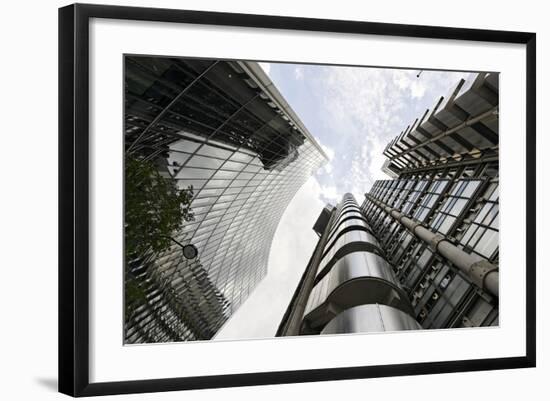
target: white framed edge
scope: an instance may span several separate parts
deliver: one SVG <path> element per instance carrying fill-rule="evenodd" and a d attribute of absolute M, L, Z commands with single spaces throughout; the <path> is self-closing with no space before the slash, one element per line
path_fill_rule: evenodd
<path fill-rule="evenodd" d="M 89 383 L 94 383 L 297 370 L 514 357 L 526 356 L 526 212 L 526 45 L 522 44 L 363 35 L 128 20 L 92 18 L 89 25 L 89 336 Z M 500 254 L 501 265 L 500 326 L 492 328 L 414 331 L 398 333 L 300 337 L 127 346 L 122 344 L 122 269 L 116 269 L 122 265 L 122 177 L 123 55 L 127 53 L 263 61 L 473 71 L 498 71 L 500 75 L 500 211 L 501 215 Z M 240 46 L 226 46 L 228 37 Z"/>

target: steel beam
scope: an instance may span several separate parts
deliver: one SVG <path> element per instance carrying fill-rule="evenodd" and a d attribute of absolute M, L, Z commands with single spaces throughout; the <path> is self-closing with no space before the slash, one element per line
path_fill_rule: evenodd
<path fill-rule="evenodd" d="M 412 147 L 394 156 L 394 158 L 401 157 L 419 148 L 424 147 L 441 139 L 445 137 L 450 136 L 456 132 L 466 127 L 468 127 L 485 119 L 494 116 L 498 114 L 498 106 L 497 106 L 475 117 L 469 119 L 449 129 L 418 145 Z"/>

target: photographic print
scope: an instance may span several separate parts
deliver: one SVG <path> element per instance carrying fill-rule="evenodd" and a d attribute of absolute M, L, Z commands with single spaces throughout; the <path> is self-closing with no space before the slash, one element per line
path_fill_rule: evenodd
<path fill-rule="evenodd" d="M 126 54 L 124 60 L 124 345 L 133 344 L 388 332 L 411 330 L 475 328 L 499 325 L 499 72 L 421 70 L 417 69 L 268 62 Z"/>
<path fill-rule="evenodd" d="M 81 396 L 276 384 L 535 367 L 536 363 L 536 34 L 526 32 L 233 13 L 77 4 L 59 9 L 59 392 Z"/>

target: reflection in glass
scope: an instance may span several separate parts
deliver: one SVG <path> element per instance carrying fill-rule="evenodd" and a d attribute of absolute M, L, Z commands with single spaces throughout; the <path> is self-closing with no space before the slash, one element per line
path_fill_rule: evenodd
<path fill-rule="evenodd" d="M 273 86 L 262 88 L 269 80 L 256 63 L 162 57 L 126 56 L 125 61 L 125 151 L 145 160 L 153 160 L 166 177 L 175 180 L 180 189 L 193 185 L 194 197 L 190 205 L 196 218 L 173 236 L 183 243 L 191 243 L 197 247 L 200 260 L 190 262 L 182 258 L 175 247 L 152 255 L 136 264 L 135 269 L 141 272 L 141 283 L 159 309 L 145 306 L 126 320 L 126 343 L 176 341 L 212 338 L 223 324 L 248 296 L 267 272 L 267 260 L 271 241 L 280 218 L 292 196 L 311 174 L 325 162 L 326 158 L 303 125 L 291 111 Z M 161 271 L 162 280 L 156 274 Z"/>

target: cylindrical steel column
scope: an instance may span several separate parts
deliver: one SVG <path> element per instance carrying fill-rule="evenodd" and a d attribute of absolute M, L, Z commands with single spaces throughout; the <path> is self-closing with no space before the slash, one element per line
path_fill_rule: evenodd
<path fill-rule="evenodd" d="M 386 321 L 393 322 L 403 320 L 395 318 L 404 315 L 408 317 L 407 321 L 415 322 L 414 311 L 407 294 L 402 288 L 391 267 L 386 260 L 378 242 L 360 211 L 359 205 L 351 194 L 345 194 L 330 224 L 326 229 L 323 238 L 329 231 L 329 235 L 322 251 L 322 256 L 317 263 L 315 284 L 309 292 L 307 304 L 304 311 L 301 334 L 325 333 L 325 326 L 331 324 L 326 332 L 336 332 L 347 326 L 346 332 L 377 331 L 379 327 L 383 327 L 384 319 L 380 320 L 381 310 L 385 311 Z M 421 327 L 417 324 L 407 324 L 402 329 Z M 372 307 L 355 309 L 353 313 L 348 310 L 367 305 Z M 394 330 L 399 330 L 401 326 L 396 325 Z"/>
<path fill-rule="evenodd" d="M 345 310 L 332 319 L 324 328 L 320 334 L 336 334 L 366 332 L 381 332 L 409 330 L 418 330 L 423 328 L 411 315 L 393 307 L 381 304 L 363 304 Z"/>

